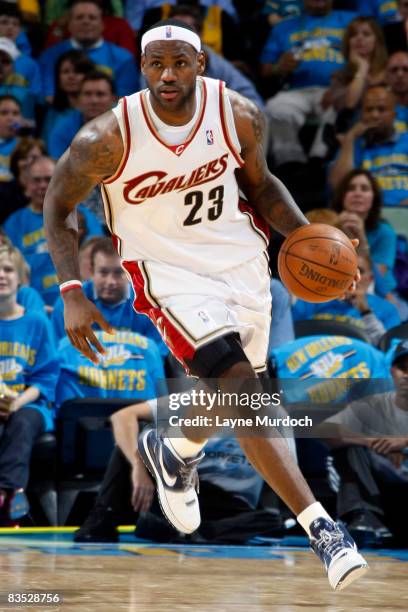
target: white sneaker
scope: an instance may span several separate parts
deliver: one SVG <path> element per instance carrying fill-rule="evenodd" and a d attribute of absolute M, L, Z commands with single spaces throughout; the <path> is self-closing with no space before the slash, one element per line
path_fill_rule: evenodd
<path fill-rule="evenodd" d="M 197 456 L 190 459 L 182 459 L 163 442 L 162 438 L 157 436 L 155 428 L 143 431 L 139 439 L 139 451 L 147 468 L 156 481 L 159 501 L 163 513 L 167 519 L 178 531 L 188 534 L 196 530 L 201 522 L 199 505 L 197 493 L 199 481 L 196 466 L 204 456 L 203 451 Z"/>

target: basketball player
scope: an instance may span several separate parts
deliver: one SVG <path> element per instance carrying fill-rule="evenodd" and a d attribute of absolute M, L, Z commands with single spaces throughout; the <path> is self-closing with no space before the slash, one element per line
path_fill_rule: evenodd
<path fill-rule="evenodd" d="M 92 361 L 97 363 L 96 351 L 105 352 L 90 326 L 96 322 L 108 333 L 111 328 L 81 290 L 77 251 L 77 231 L 72 213 L 77 205 L 100 182 L 110 231 L 135 291 L 135 309 L 151 317 L 170 349 L 192 375 L 219 380 L 221 390 L 233 379 L 252 382 L 265 367 L 270 321 L 270 284 L 266 254 L 268 224 L 286 236 L 307 221 L 284 186 L 268 172 L 262 149 L 263 118 L 253 103 L 234 92 L 225 90 L 222 82 L 202 77 L 205 62 L 199 38 L 189 26 L 176 20 L 164 20 L 143 35 L 141 68 L 149 88 L 121 100 L 116 108 L 84 125 L 59 162 L 47 193 L 45 209 L 47 241 L 60 279 L 65 308 L 65 327 L 72 344 Z M 345 528 L 334 522 L 313 496 L 282 438 L 245 437 L 239 440 L 249 460 L 294 513 L 310 537 L 311 545 L 325 565 L 332 588 L 343 588 L 368 568 Z M 176 438 L 162 437 L 152 428 L 140 439 L 140 451 L 157 484 L 161 506 L 168 520 L 181 532 L 190 533 L 200 525 L 200 515 L 196 489 L 196 469 L 206 442 L 199 434 L 181 432 Z M 245 194 L 252 208 L 239 199 L 239 189 Z"/>

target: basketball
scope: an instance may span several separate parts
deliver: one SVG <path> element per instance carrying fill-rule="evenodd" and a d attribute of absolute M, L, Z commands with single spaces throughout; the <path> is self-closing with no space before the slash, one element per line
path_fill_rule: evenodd
<path fill-rule="evenodd" d="M 325 302 L 339 297 L 345 293 L 352 283 L 357 270 L 357 256 L 354 248 L 350 240 L 341 230 L 328 225 L 315 223 L 303 226 L 297 229 L 288 236 L 282 245 L 278 257 L 278 269 L 281 280 L 289 291 L 297 297 L 309 302 Z"/>

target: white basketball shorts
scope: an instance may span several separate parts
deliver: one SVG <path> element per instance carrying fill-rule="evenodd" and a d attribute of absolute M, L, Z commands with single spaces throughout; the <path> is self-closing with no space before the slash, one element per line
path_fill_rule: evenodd
<path fill-rule="evenodd" d="M 137 312 L 148 315 L 160 332 L 164 341 L 177 359 L 186 367 L 185 359 L 192 360 L 197 349 L 230 332 L 239 332 L 242 347 L 250 363 L 257 372 L 265 371 L 271 319 L 271 298 L 269 269 L 267 255 L 263 253 L 250 261 L 212 276 L 195 273 L 186 269 L 152 261 L 123 261 L 122 264 L 133 286 L 135 294 L 134 307 Z"/>

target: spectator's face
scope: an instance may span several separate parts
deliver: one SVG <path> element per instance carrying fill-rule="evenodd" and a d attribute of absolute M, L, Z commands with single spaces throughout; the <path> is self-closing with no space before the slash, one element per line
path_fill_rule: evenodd
<path fill-rule="evenodd" d="M 374 33 L 368 23 L 360 23 L 355 25 L 354 26 L 354 32 L 350 39 L 350 53 L 357 53 L 358 56 L 368 58 L 372 56 L 376 43 L 376 38 Z"/>
<path fill-rule="evenodd" d="M 408 18 L 408 0 L 399 0 L 398 3 L 398 11 L 404 21 L 405 20 Z"/>
<path fill-rule="evenodd" d="M 5 255 L 0 255 L 0 302 L 16 294 L 19 284 L 19 277 L 18 272 L 14 263 L 10 258 L 8 254 L 3 254 Z"/>
<path fill-rule="evenodd" d="M 362 121 L 380 133 L 388 132 L 392 130 L 395 117 L 394 102 L 390 93 L 385 88 L 379 87 L 368 90 L 363 99 L 362 117 Z"/>
<path fill-rule="evenodd" d="M 344 198 L 343 205 L 344 210 L 355 213 L 365 219 L 367 216 L 373 204 L 374 194 L 370 181 L 365 175 L 357 175 L 352 178 L 348 186 L 348 188 Z"/>
<path fill-rule="evenodd" d="M 38 146 L 35 146 L 27 152 L 27 154 L 18 161 L 18 178 L 21 184 L 25 185 L 27 180 L 26 175 L 26 171 L 29 166 L 37 159 L 41 157 L 44 153 L 40 149 Z"/>
<path fill-rule="evenodd" d="M 197 54 L 196 50 L 189 44 L 181 41 L 156 41 L 148 44 L 142 58 L 141 67 L 154 101 L 164 110 L 170 112 L 179 112 L 185 110 L 187 104 L 193 99 L 196 86 L 196 78 L 198 74 L 203 74 L 205 66 L 204 53 Z"/>
<path fill-rule="evenodd" d="M 405 94 L 408 93 L 408 53 L 399 52 L 392 55 L 389 59 L 386 72 L 386 80 L 392 91 L 397 95 Z"/>
<path fill-rule="evenodd" d="M 80 91 L 80 86 L 84 77 L 83 73 L 76 72 L 75 68 L 70 60 L 66 60 L 61 63 L 59 74 L 59 85 L 62 90 L 68 94 L 76 94 Z"/>
<path fill-rule="evenodd" d="M 13 71 L 13 61 L 11 57 L 6 53 L 4 51 L 0 51 L 0 84 L 4 82 L 7 78 Z"/>
<path fill-rule="evenodd" d="M 84 2 L 74 6 L 71 11 L 68 26 L 69 31 L 72 37 L 78 42 L 83 45 L 89 45 L 94 43 L 100 39 L 102 35 L 103 28 L 102 11 L 95 5 L 90 3 Z"/>
<path fill-rule="evenodd" d="M 92 81 L 86 81 L 82 84 L 78 100 L 79 108 L 87 121 L 88 121 L 104 113 L 111 109 L 115 101 L 115 98 L 111 90 L 109 83 L 103 79 Z"/>
<path fill-rule="evenodd" d="M 97 252 L 94 257 L 93 264 L 93 274 L 92 278 L 98 298 L 104 302 L 110 304 L 115 304 L 126 298 L 128 283 L 125 273 L 120 264 L 120 260 L 118 256 L 111 256 L 101 252 Z"/>
<path fill-rule="evenodd" d="M 358 267 L 360 271 L 361 278 L 359 284 L 361 289 L 368 290 L 373 280 L 373 274 L 369 263 L 365 257 L 358 256 L 357 260 L 358 264 Z"/>
<path fill-rule="evenodd" d="M 15 41 L 19 33 L 21 28 L 20 21 L 17 17 L 14 17 L 6 15 L 0 15 L 0 37 L 5 37 Z"/>
<path fill-rule="evenodd" d="M 22 120 L 19 106 L 12 100 L 5 100 L 0 103 L 0 138 L 6 138 L 4 139 L 13 138 L 16 134 L 16 127 Z"/>
<path fill-rule="evenodd" d="M 403 396 L 408 402 L 408 355 L 399 358 L 395 365 L 391 368 L 391 372 L 395 386 L 399 396 Z"/>
<path fill-rule="evenodd" d="M 304 0 L 304 4 L 305 10 L 308 14 L 317 16 L 326 15 L 331 11 L 332 7 L 332 0 Z"/>
<path fill-rule="evenodd" d="M 47 188 L 52 176 L 56 164 L 52 160 L 46 159 L 40 159 L 31 165 L 27 172 L 26 185 L 26 193 L 32 205 L 37 209 L 42 209 Z"/>

